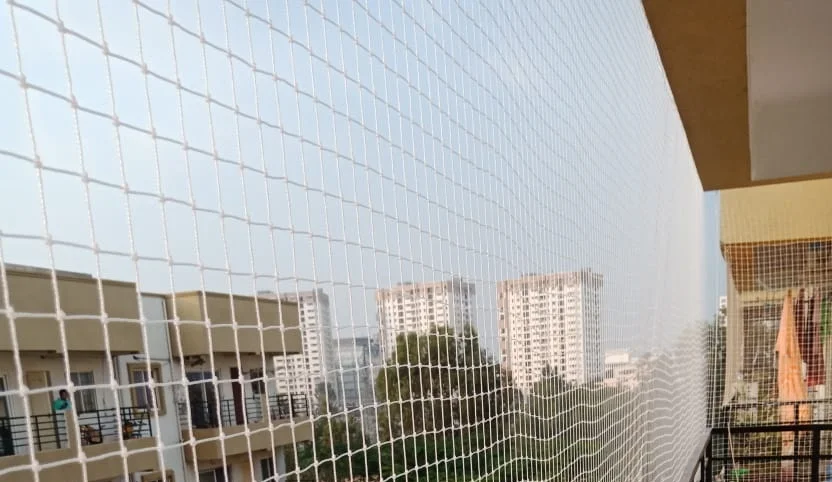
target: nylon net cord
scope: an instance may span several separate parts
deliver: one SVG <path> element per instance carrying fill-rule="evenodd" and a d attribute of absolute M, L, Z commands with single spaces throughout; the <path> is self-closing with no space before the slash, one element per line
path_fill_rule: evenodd
<path fill-rule="evenodd" d="M 517 2 L 361 2 L 356 0 L 169 2 L 149 0 L 46 3 L 10 0 L 0 15 L 0 93 L 5 100 L 0 129 L 0 480 L 181 481 L 674 481 L 688 478 L 716 412 L 712 387 L 726 368 L 713 365 L 720 332 L 711 319 L 722 273 L 707 251 L 707 226 L 716 222 L 716 204 L 703 194 L 641 3 Z"/>

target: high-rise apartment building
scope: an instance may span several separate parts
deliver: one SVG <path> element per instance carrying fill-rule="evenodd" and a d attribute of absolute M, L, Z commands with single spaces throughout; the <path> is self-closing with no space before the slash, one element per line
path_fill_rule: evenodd
<path fill-rule="evenodd" d="M 411 332 L 425 333 L 435 326 L 443 326 L 458 330 L 467 324 L 474 324 L 474 302 L 475 290 L 474 285 L 459 278 L 455 278 L 447 281 L 423 283 L 402 283 L 391 288 L 378 290 L 376 296 L 382 356 L 388 360 L 395 352 L 396 338 L 399 334 Z"/>
<path fill-rule="evenodd" d="M 601 294 L 603 282 L 603 275 L 587 270 L 582 271 L 548 274 L 531 274 L 518 279 L 501 281 L 498 285 L 499 334 L 502 364 L 511 370 L 514 381 L 520 390 L 529 391 L 539 379 L 547 366 L 569 382 L 582 384 L 600 382 L 603 376 L 603 355 L 601 347 Z"/>
<path fill-rule="evenodd" d="M 286 302 L 299 304 L 300 328 L 303 344 L 303 353 L 276 357 L 274 361 L 278 392 L 285 393 L 306 393 L 313 401 L 317 401 L 318 386 L 330 380 L 328 374 L 333 368 L 334 344 L 330 302 L 329 296 L 321 289 L 301 292 L 281 294 L 280 299 Z"/>

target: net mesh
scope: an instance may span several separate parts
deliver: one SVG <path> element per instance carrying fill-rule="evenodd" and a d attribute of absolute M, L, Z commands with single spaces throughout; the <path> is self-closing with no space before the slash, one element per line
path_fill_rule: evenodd
<path fill-rule="evenodd" d="M 831 267 L 827 201 L 830 182 L 823 180 L 734 190 L 722 192 L 721 227 L 721 247 L 726 269 L 727 293 L 711 334 L 710 364 L 711 422 L 718 430 L 718 437 L 714 439 L 715 473 L 744 470 L 748 476 L 767 480 L 827 480 L 832 474 L 832 438 L 829 430 L 831 398 L 828 390 L 830 371 L 829 332 Z"/>
<path fill-rule="evenodd" d="M 706 202 L 640 2 L 363 2 L 359 0 L 166 2 L 150 0 L 90 2 L 7 0 L 0 23 L 0 288 L 0 480 L 248 481 L 421 481 L 676 481 L 688 478 L 717 411 L 705 412 L 720 370 L 712 365 L 719 331 L 710 324 L 715 294 L 706 243 L 716 204 Z"/>

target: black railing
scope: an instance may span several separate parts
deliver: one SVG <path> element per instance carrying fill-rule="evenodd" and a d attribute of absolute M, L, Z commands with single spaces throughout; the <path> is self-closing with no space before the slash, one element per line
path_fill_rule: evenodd
<path fill-rule="evenodd" d="M 249 423 L 255 423 L 262 420 L 262 403 L 259 397 L 250 397 L 245 399 L 238 405 L 234 399 L 207 400 L 196 400 L 179 404 L 180 415 L 182 415 L 183 425 L 187 415 L 187 408 L 190 407 L 190 416 L 191 426 L 196 429 L 207 428 L 217 428 L 221 426 L 230 426 L 243 425 L 245 421 Z"/>
<path fill-rule="evenodd" d="M 4 456 L 21 454 L 29 452 L 29 434 L 27 430 L 27 426 L 31 427 L 33 449 L 37 451 L 63 448 L 69 446 L 68 442 L 65 417 L 63 413 L 33 415 L 28 417 L 0 417 L 0 455 Z"/>
<path fill-rule="evenodd" d="M 65 448 L 70 446 L 70 435 L 67 428 L 66 412 L 49 413 L 22 417 L 0 417 L 0 456 L 17 455 L 29 452 L 30 447 L 37 451 Z M 77 415 L 77 425 L 82 445 L 91 445 L 117 441 L 119 439 L 129 439 L 151 437 L 153 433 L 149 415 L 145 410 L 133 407 L 123 407 L 90 411 Z M 31 445 L 28 431 L 27 426 L 31 427 Z"/>
<path fill-rule="evenodd" d="M 830 400 L 818 401 L 749 403 L 726 407 L 724 419 L 716 420 L 708 439 L 701 451 L 690 478 L 690 482 L 778 482 L 783 481 L 832 482 L 832 413 L 824 413 L 829 406 Z M 782 407 L 788 407 L 789 417 L 795 422 L 783 423 L 779 422 Z M 736 411 L 753 415 L 749 421 L 738 417 Z M 784 450 L 784 441 L 789 444 L 789 451 Z M 805 413 L 802 421 L 800 411 Z M 806 411 L 812 414 L 808 417 Z"/>
<path fill-rule="evenodd" d="M 309 415 L 308 403 L 306 395 L 301 394 L 282 394 L 269 397 L 269 407 L 272 420 L 275 420 L 298 417 L 305 417 Z"/>
<path fill-rule="evenodd" d="M 82 444 L 89 445 L 111 441 L 116 441 L 120 438 L 124 440 L 152 437 L 153 433 L 150 412 L 146 408 L 134 407 L 123 407 L 119 409 L 105 409 L 86 412 L 78 414 L 77 421 L 78 429 L 81 435 Z M 118 425 L 121 420 L 121 426 Z"/>
<path fill-rule="evenodd" d="M 187 419 L 187 409 L 190 408 L 190 415 L 191 427 L 196 429 L 207 428 L 213 428 L 243 425 L 247 420 L 247 423 L 258 423 L 264 420 L 264 407 L 262 397 L 247 397 L 238 403 L 233 399 L 207 400 L 200 400 L 180 403 L 179 407 L 183 428 Z M 268 407 L 272 420 L 294 417 L 308 416 L 308 405 L 306 397 L 300 394 L 271 395 L 267 401 Z"/>

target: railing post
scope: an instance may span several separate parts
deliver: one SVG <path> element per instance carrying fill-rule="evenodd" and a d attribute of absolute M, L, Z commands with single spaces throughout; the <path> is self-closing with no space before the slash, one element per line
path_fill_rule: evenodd
<path fill-rule="evenodd" d="M 147 411 L 143 413 L 146 418 L 146 422 L 148 427 L 148 432 L 150 437 L 153 437 L 153 421 L 151 415 L 150 417 L 150 412 Z"/>
<path fill-rule="evenodd" d="M 712 440 L 713 434 L 708 439 L 706 446 L 705 457 L 706 457 L 705 466 L 705 478 L 703 478 L 703 482 L 712 482 L 712 476 L 713 472 L 712 467 Z"/>
<path fill-rule="evenodd" d="M 63 413 L 65 417 L 65 422 L 67 441 L 67 445 L 71 448 L 76 448 L 75 439 L 75 435 L 78 434 L 78 427 L 77 422 L 75 418 L 73 410 L 69 409 L 70 410 L 64 410 Z M 58 446 L 60 447 L 60 437 L 59 430 L 56 422 L 56 434 L 58 442 Z"/>
<path fill-rule="evenodd" d="M 820 482 L 820 453 L 821 435 L 821 431 L 816 428 L 812 430 L 811 465 L 811 476 L 810 480 L 813 482 Z"/>
<path fill-rule="evenodd" d="M 39 451 L 42 450 L 42 442 L 41 440 L 40 429 L 38 421 L 37 416 L 34 415 L 30 417 L 34 423 L 35 431 L 35 437 L 37 442 L 37 446 Z M 54 412 L 53 414 L 53 418 L 55 416 Z"/>

